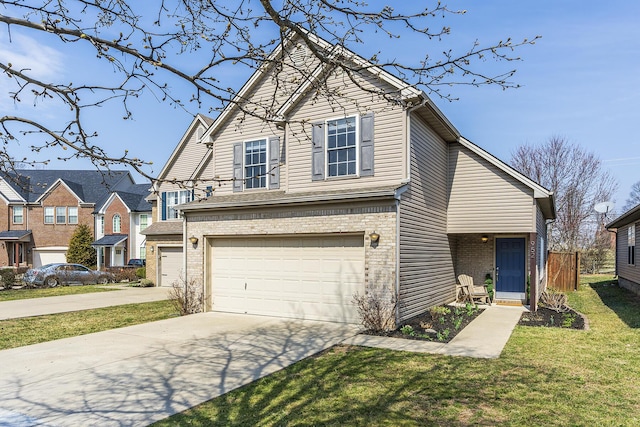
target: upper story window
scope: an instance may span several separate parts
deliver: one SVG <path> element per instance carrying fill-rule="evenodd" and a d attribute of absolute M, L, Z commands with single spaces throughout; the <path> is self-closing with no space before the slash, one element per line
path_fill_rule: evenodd
<path fill-rule="evenodd" d="M 113 233 L 120 233 L 121 231 L 121 218 L 119 214 L 115 214 L 113 217 Z"/>
<path fill-rule="evenodd" d="M 23 215 L 24 211 L 23 206 L 13 206 L 13 223 L 16 224 L 22 224 L 23 222 Z"/>
<path fill-rule="evenodd" d="M 330 119 L 322 122 L 312 124 L 312 180 L 316 181 L 337 177 L 353 177 L 372 176 L 374 172 L 374 117 L 372 113 L 361 116 L 357 115 L 334 119 Z"/>
<path fill-rule="evenodd" d="M 633 265 L 635 265 L 635 224 L 631 224 L 628 229 L 628 264 Z"/>
<path fill-rule="evenodd" d="M 66 222 L 66 211 L 67 211 L 66 207 L 57 207 L 55 208 L 56 214 L 56 224 L 65 224 Z"/>
<path fill-rule="evenodd" d="M 68 210 L 68 223 L 71 224 L 78 224 L 78 208 L 76 207 L 69 207 Z"/>
<path fill-rule="evenodd" d="M 44 223 L 47 224 L 53 224 L 54 222 L 54 207 L 45 207 L 44 210 Z"/>
<path fill-rule="evenodd" d="M 267 188 L 267 179 L 266 175 L 267 171 L 267 143 L 265 138 L 261 140 L 251 141 L 244 142 L 244 183 L 246 189 L 259 188 Z"/>
<path fill-rule="evenodd" d="M 247 141 L 239 143 L 233 144 L 233 192 L 240 192 L 246 189 L 279 189 L 280 165 L 280 138 L 276 136 L 272 137 Z"/>
<path fill-rule="evenodd" d="M 356 117 L 343 118 L 345 119 L 330 120 L 326 122 L 327 132 L 326 140 L 327 142 L 327 164 L 329 177 L 337 176 L 356 175 L 357 158 L 356 153 L 357 146 L 356 141 L 357 132 L 356 125 Z"/>
<path fill-rule="evenodd" d="M 171 219 L 175 219 L 179 218 L 179 213 L 176 207 L 181 204 L 189 202 L 192 200 L 192 192 L 188 190 L 182 190 L 180 191 L 171 191 L 162 193 L 162 219 L 165 220 Z"/>
<path fill-rule="evenodd" d="M 148 227 L 148 215 L 146 214 L 141 214 L 139 218 L 140 226 L 140 232 Z"/>
<path fill-rule="evenodd" d="M 102 236 L 104 236 L 105 232 L 105 219 L 104 215 L 98 218 L 100 234 Z"/>

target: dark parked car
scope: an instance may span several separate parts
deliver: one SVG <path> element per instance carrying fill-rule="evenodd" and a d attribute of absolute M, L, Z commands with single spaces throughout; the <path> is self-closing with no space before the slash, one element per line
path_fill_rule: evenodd
<path fill-rule="evenodd" d="M 107 272 L 92 270 L 80 264 L 61 263 L 45 264 L 40 267 L 29 269 L 24 275 L 23 281 L 28 285 L 35 286 L 54 287 L 60 285 L 83 284 L 105 284 L 113 281 L 114 277 L 111 273 Z"/>
<path fill-rule="evenodd" d="M 144 259 L 131 259 L 127 262 L 129 266 L 142 267 L 146 266 L 146 260 Z"/>

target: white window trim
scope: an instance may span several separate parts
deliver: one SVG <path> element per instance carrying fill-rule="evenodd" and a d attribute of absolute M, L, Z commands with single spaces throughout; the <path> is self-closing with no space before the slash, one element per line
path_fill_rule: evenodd
<path fill-rule="evenodd" d="M 139 217 L 139 227 L 140 231 L 142 231 L 149 226 L 149 215 L 147 214 L 140 214 Z M 143 216 L 145 218 L 144 229 L 142 220 Z"/>
<path fill-rule="evenodd" d="M 249 139 L 242 141 L 242 161 L 243 191 L 254 191 L 269 190 L 269 173 L 270 149 L 269 144 L 270 137 L 259 137 L 257 138 Z M 246 184 L 248 178 L 246 175 L 246 144 L 249 142 L 256 142 L 259 141 L 265 141 L 266 150 L 265 175 L 265 186 L 261 187 L 247 188 Z"/>
<path fill-rule="evenodd" d="M 192 201 L 191 196 L 192 190 L 177 189 L 179 190 L 169 190 L 165 191 L 166 195 L 165 197 L 166 205 L 162 207 L 165 211 L 166 221 L 179 220 L 179 216 L 175 218 L 169 216 L 169 206 L 173 207 L 176 212 L 175 206 Z M 169 204 L 169 194 L 176 192 L 178 196 L 177 198 L 178 200 L 176 204 Z M 186 194 L 186 198 L 183 203 L 180 196 L 184 193 Z M 160 202 L 162 205 L 162 198 Z M 162 211 L 161 216 L 162 218 Z"/>
<path fill-rule="evenodd" d="M 627 252 L 628 260 L 628 265 L 636 265 L 635 259 L 637 254 L 635 250 L 636 246 L 636 240 L 635 236 L 636 230 L 635 223 L 630 225 L 627 231 L 628 235 L 628 247 Z M 631 249 L 633 246 L 633 259 L 631 259 Z"/>
<path fill-rule="evenodd" d="M 60 206 L 56 206 L 55 209 L 55 224 L 67 224 L 67 207 Z M 58 209 L 64 209 L 64 221 L 62 222 L 58 222 Z"/>
<path fill-rule="evenodd" d="M 113 217 L 112 220 L 112 231 L 114 234 L 117 233 L 121 233 L 122 225 L 122 218 L 120 214 L 116 213 Z M 116 232 L 116 226 L 115 228 L 116 222 L 116 217 L 118 220 L 118 229 Z"/>
<path fill-rule="evenodd" d="M 56 207 L 49 206 L 45 206 L 43 211 L 43 218 L 44 224 L 55 224 L 56 215 L 55 208 Z M 51 218 L 51 222 L 47 222 L 47 210 L 50 209 L 52 213 Z"/>
<path fill-rule="evenodd" d="M 68 207 L 67 210 L 67 223 L 70 224 L 78 224 L 79 220 L 79 208 L 77 207 Z M 75 209 L 75 222 L 71 222 L 71 216 L 70 211 L 73 209 Z"/>
<path fill-rule="evenodd" d="M 326 180 L 328 180 L 358 178 L 360 175 L 360 133 L 361 131 L 360 114 L 354 114 L 352 115 L 348 115 L 330 118 L 326 119 L 324 123 L 324 151 L 325 163 L 324 167 Z M 328 135 L 328 122 L 350 118 L 355 118 L 355 126 L 356 132 L 355 136 L 356 162 L 355 166 L 356 170 L 355 174 L 340 175 L 332 176 L 329 175 L 329 158 Z"/>
<path fill-rule="evenodd" d="M 24 214 L 25 210 L 23 206 L 13 206 L 12 209 L 12 223 L 15 224 L 24 224 Z M 19 221 L 20 222 L 16 221 L 16 208 L 19 208 L 21 212 L 20 216 L 21 220 Z"/>

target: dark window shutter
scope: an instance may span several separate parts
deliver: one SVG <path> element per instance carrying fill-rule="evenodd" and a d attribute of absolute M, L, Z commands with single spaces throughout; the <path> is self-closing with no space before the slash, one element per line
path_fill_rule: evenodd
<path fill-rule="evenodd" d="M 162 192 L 161 195 L 161 217 L 163 221 L 167 219 L 167 210 L 166 208 L 167 196 L 166 192 Z"/>
<path fill-rule="evenodd" d="M 233 146 L 233 192 L 243 192 L 243 172 L 242 168 L 243 162 L 243 143 L 235 143 Z"/>
<path fill-rule="evenodd" d="M 325 177 L 325 126 L 324 122 L 321 122 L 312 124 L 312 180 L 323 180 Z"/>
<path fill-rule="evenodd" d="M 280 157 L 280 138 L 276 136 L 269 138 L 269 163 L 268 167 L 269 181 L 269 189 L 279 189 L 280 167 L 279 163 Z"/>
<path fill-rule="evenodd" d="M 360 131 L 360 176 L 370 176 L 374 175 L 374 117 L 373 113 L 362 115 L 360 120 L 361 124 Z"/>

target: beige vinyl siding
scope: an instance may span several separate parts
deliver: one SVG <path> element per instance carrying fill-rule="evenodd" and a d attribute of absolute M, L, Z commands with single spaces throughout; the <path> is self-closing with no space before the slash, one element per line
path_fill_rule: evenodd
<path fill-rule="evenodd" d="M 533 197 L 533 190 L 458 143 L 450 144 L 449 155 L 449 172 L 450 188 L 448 210 L 448 233 L 523 233 L 536 232 L 535 216 L 535 203 Z"/>
<path fill-rule="evenodd" d="M 617 270 L 618 276 L 633 282 L 640 284 L 640 257 L 638 249 L 640 240 L 640 221 L 636 225 L 636 235 L 635 258 L 635 265 L 628 264 L 628 233 L 629 225 L 621 227 L 617 230 L 616 247 Z"/>
<path fill-rule="evenodd" d="M 273 123 L 265 123 L 258 118 L 244 115 L 236 111 L 215 137 L 215 174 L 221 178 L 232 176 L 233 144 L 260 137 L 279 136 L 281 145 L 285 144 L 284 157 L 281 157 L 280 182 L 280 190 L 291 192 L 320 190 L 351 189 L 355 187 L 371 187 L 396 183 L 400 184 L 404 174 L 403 150 L 404 130 L 403 120 L 404 114 L 401 107 L 391 109 L 385 101 L 372 99 L 370 95 L 349 81 L 334 76 L 328 80 L 331 85 L 338 85 L 344 98 L 345 110 L 329 102 L 321 95 L 318 99 L 314 99 L 314 93 L 307 94 L 292 108 L 287 120 L 291 121 L 286 127 L 286 132 L 276 128 Z M 311 181 L 311 123 L 353 115 L 362 115 L 374 111 L 374 129 L 375 175 L 370 177 L 329 179 L 322 181 Z M 263 100 L 273 96 L 274 90 L 273 80 L 267 77 L 258 83 L 248 98 Z M 232 193 L 232 183 L 226 183 L 216 191 L 219 195 Z M 365 83 L 383 85 L 372 78 Z M 392 88 L 384 86 L 388 91 Z"/>
<path fill-rule="evenodd" d="M 210 151 L 205 144 L 197 142 L 197 125 L 190 134 L 187 142 L 182 148 L 175 158 L 174 162 L 170 166 L 166 173 L 165 179 L 181 181 L 193 178 L 194 171 L 202 166 L 204 162 L 208 162 L 211 155 Z M 185 184 L 181 182 L 180 184 L 168 182 L 161 182 L 159 188 L 159 192 L 184 189 Z M 205 167 L 203 170 L 203 178 L 210 178 L 211 169 Z M 207 185 L 199 182 L 198 186 L 203 187 Z"/>
<path fill-rule="evenodd" d="M 411 135 L 410 157 L 411 179 L 409 188 L 402 196 L 400 203 L 400 260 L 399 264 L 400 280 L 400 318 L 406 319 L 421 313 L 432 306 L 452 301 L 455 297 L 455 278 L 452 256 L 446 231 L 447 205 L 447 162 L 448 154 L 447 143 L 440 139 L 418 116 L 412 115 L 410 123 Z"/>

